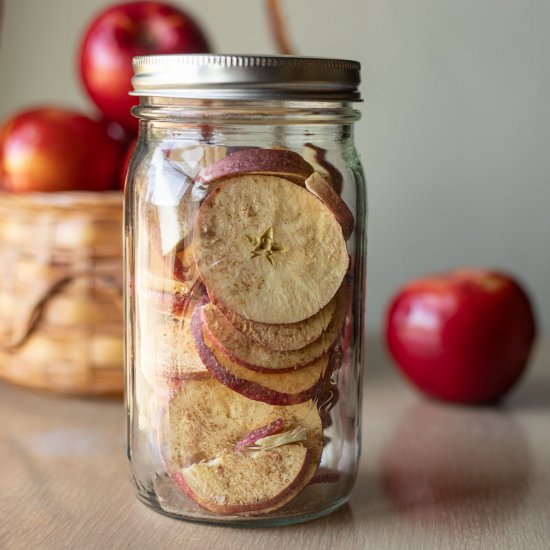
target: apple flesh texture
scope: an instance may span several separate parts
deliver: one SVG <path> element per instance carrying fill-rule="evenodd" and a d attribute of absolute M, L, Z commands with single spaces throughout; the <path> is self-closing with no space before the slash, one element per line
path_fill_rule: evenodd
<path fill-rule="evenodd" d="M 274 451 L 260 451 L 252 454 L 237 452 L 226 452 L 212 460 L 193 464 L 172 475 L 175 482 L 189 497 L 202 507 L 217 514 L 260 515 L 279 509 L 291 500 L 306 486 L 315 470 L 312 466 L 312 451 L 300 445 L 285 445 Z"/>
<path fill-rule="evenodd" d="M 267 374 L 250 370 L 235 363 L 220 352 L 215 350 L 215 346 L 203 332 L 204 315 L 204 307 L 209 307 L 200 303 L 196 307 L 192 317 L 190 329 L 194 339 L 195 347 L 203 364 L 210 374 L 225 386 L 250 399 L 273 405 L 287 406 L 302 403 L 315 397 L 319 385 L 324 382 L 327 371 L 328 358 L 321 357 L 310 365 L 304 368 L 283 373 Z"/>
<path fill-rule="evenodd" d="M 137 133 L 138 121 L 131 115 L 130 108 L 138 103 L 138 99 L 127 94 L 132 90 L 131 79 L 133 75 L 132 60 L 134 56 L 149 55 L 207 53 L 210 49 L 206 38 L 199 26 L 184 12 L 172 6 L 159 2 L 131 2 L 116 5 L 100 13 L 87 29 L 81 45 L 79 62 L 81 79 L 89 96 L 105 116 L 119 123 L 128 130 Z"/>
<path fill-rule="evenodd" d="M 516 281 L 506 274 L 494 271 L 465 269 L 438 276 L 427 277 L 410 283 L 399 291 L 390 306 L 386 326 L 386 340 L 391 354 L 406 376 L 421 390 L 429 395 L 443 400 L 465 403 L 487 403 L 495 401 L 505 394 L 516 382 L 526 367 L 536 332 L 535 320 L 528 297 Z"/>
<path fill-rule="evenodd" d="M 120 144 L 109 135 L 105 125 L 74 111 L 51 107 L 31 110 L 18 114 L 6 122 L 0 131 L 0 181 L 4 189 L 11 192 L 96 191 L 102 191 L 111 188 L 116 181 L 121 153 Z"/>
<path fill-rule="evenodd" d="M 335 191 L 329 182 L 318 172 L 314 172 L 309 178 L 305 180 L 305 188 L 319 198 L 332 212 L 338 221 L 342 229 L 343 234 L 346 241 L 348 240 L 353 232 L 355 224 L 354 218 L 352 213 L 347 205 Z"/>

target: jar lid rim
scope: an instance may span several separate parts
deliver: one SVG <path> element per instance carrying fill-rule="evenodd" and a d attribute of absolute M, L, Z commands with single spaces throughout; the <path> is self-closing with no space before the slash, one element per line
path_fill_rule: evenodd
<path fill-rule="evenodd" d="M 174 54 L 133 57 L 134 76 L 132 82 L 134 90 L 130 95 L 141 96 L 157 96 L 199 99 L 279 99 L 360 101 L 360 62 L 334 58 L 262 55 L 212 54 Z"/>

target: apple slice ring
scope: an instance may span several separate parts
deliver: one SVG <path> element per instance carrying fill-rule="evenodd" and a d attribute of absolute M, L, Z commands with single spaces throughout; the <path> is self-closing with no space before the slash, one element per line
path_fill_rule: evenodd
<path fill-rule="evenodd" d="M 222 353 L 215 350 L 215 345 L 211 343 L 201 329 L 201 307 L 195 310 L 191 324 L 191 331 L 195 340 L 195 346 L 204 365 L 210 374 L 222 384 L 250 399 L 274 405 L 284 406 L 298 404 L 309 400 L 316 396 L 318 391 L 317 387 L 324 378 L 329 365 L 329 359 L 327 355 L 321 357 L 305 368 L 285 373 L 264 373 L 251 370 L 241 366 L 230 360 Z"/>
<path fill-rule="evenodd" d="M 205 508 L 217 513 L 250 515 L 267 512 L 281 507 L 299 493 L 311 480 L 318 468 L 323 447 L 323 436 L 320 416 L 312 401 L 286 407 L 274 406 L 247 399 L 216 381 L 185 381 L 170 400 L 159 436 L 162 456 L 168 472 L 177 485 L 193 500 Z M 281 421 L 282 429 L 290 435 L 298 431 L 303 434 L 298 443 L 293 439 L 279 441 L 274 447 L 235 451 L 235 446 L 253 430 Z"/>
<path fill-rule="evenodd" d="M 345 241 L 347 241 L 353 232 L 355 221 L 352 213 L 346 204 L 336 192 L 328 181 L 318 172 L 314 172 L 309 178 L 305 180 L 305 188 L 316 196 L 331 210 L 341 226 Z"/>
<path fill-rule="evenodd" d="M 242 317 L 261 323 L 296 323 L 314 315 L 332 299 L 347 271 L 349 260 L 341 228 L 331 211 L 319 200 L 305 189 L 277 176 L 239 176 L 228 180 L 216 188 L 201 206 L 193 231 L 195 262 L 213 303 L 219 302 Z"/>
<path fill-rule="evenodd" d="M 327 329 L 317 340 L 302 348 L 290 351 L 275 351 L 261 346 L 233 327 L 216 307 L 211 303 L 202 307 L 201 311 L 203 331 L 216 350 L 218 350 L 233 362 L 251 370 L 267 373 L 280 372 L 287 372 L 306 367 L 328 352 L 335 344 L 341 335 L 346 311 L 347 297 L 347 284 L 345 281 L 338 292 L 335 312 Z"/>
<path fill-rule="evenodd" d="M 150 378 L 162 381 L 181 380 L 203 380 L 211 378 L 211 374 L 205 367 L 197 352 L 194 339 L 191 332 L 190 319 L 184 318 L 176 319 L 166 316 L 164 319 L 152 324 L 159 332 L 149 332 L 142 340 L 141 361 L 148 372 L 143 372 Z"/>
<path fill-rule="evenodd" d="M 252 453 L 225 452 L 211 460 L 192 465 L 173 474 L 173 478 L 178 486 L 193 500 L 202 507 L 214 513 L 247 516 L 263 514 L 279 509 L 286 504 L 305 488 L 311 478 L 309 474 L 311 469 L 311 451 L 300 445 L 285 445 L 276 450 L 259 451 Z"/>
<path fill-rule="evenodd" d="M 199 183 L 209 183 L 244 174 L 278 175 L 303 186 L 305 181 L 313 172 L 314 168 L 298 154 L 292 151 L 283 149 L 269 149 L 251 148 L 235 152 L 220 160 L 202 169 L 194 180 Z"/>
<path fill-rule="evenodd" d="M 316 396 L 317 385 L 324 375 L 328 365 L 328 356 L 323 356 L 304 368 L 294 371 L 283 373 L 267 373 L 258 372 L 242 367 L 226 358 L 223 354 L 212 349 L 206 344 L 213 360 L 208 361 L 207 366 L 208 372 L 221 383 L 249 398 L 270 404 L 287 406 L 304 402 Z"/>
<path fill-rule="evenodd" d="M 192 244 L 190 244 L 182 250 L 162 256 L 152 245 L 149 254 L 149 268 L 138 279 L 140 289 L 144 289 L 146 293 L 150 295 L 154 308 L 162 312 L 171 312 L 176 315 L 180 311 L 184 310 L 205 293 L 205 291 L 194 263 Z"/>
<path fill-rule="evenodd" d="M 323 442 L 321 418 L 313 401 L 287 406 L 275 406 L 251 400 L 224 386 L 216 380 L 211 379 L 203 381 L 184 381 L 170 401 L 161 436 L 161 449 L 168 471 L 173 472 L 200 461 L 212 459 L 228 449 L 234 449 L 236 444 L 251 430 L 271 423 L 279 419 L 283 420 L 285 431 L 300 426 L 306 430 L 306 437 L 302 444 L 307 448 L 311 449 L 313 462 L 319 463 Z"/>
<path fill-rule="evenodd" d="M 168 322 L 165 328 L 164 337 L 165 338 L 161 345 L 165 347 L 164 366 L 164 373 L 166 377 L 170 379 L 189 380 L 202 380 L 210 378 L 210 374 L 200 359 L 198 355 L 195 342 L 191 332 L 188 319 L 183 319 L 178 322 Z"/>
<path fill-rule="evenodd" d="M 253 339 L 262 346 L 278 351 L 293 351 L 304 347 L 319 338 L 329 325 L 335 310 L 337 300 L 336 296 L 324 307 L 311 317 L 297 323 L 287 324 L 269 324 L 259 323 L 243 318 L 220 303 L 217 306 L 233 327 Z"/>

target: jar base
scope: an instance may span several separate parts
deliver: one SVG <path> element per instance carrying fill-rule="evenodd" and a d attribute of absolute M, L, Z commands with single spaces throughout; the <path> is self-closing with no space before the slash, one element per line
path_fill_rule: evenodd
<path fill-rule="evenodd" d="M 213 514 L 193 503 L 176 488 L 171 480 L 162 477 L 157 479 L 155 486 L 156 490 L 144 491 L 143 487 L 137 490 L 137 498 L 148 507 L 161 514 L 179 520 L 212 525 L 243 527 L 256 527 L 260 528 L 292 525 L 311 521 L 328 515 L 340 508 L 349 500 L 351 487 L 344 480 L 334 483 L 320 483 L 309 486 L 290 503 L 279 510 L 263 516 L 245 516 Z"/>

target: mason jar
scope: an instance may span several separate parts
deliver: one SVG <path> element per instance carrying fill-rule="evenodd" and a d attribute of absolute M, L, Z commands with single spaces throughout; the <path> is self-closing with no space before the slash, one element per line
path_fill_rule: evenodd
<path fill-rule="evenodd" d="M 364 327 L 367 190 L 354 141 L 353 124 L 360 118 L 352 103 L 359 101 L 360 65 L 353 61 L 317 58 L 221 55 L 178 55 L 135 57 L 133 87 L 141 102 L 133 111 L 140 120 L 139 138 L 127 174 L 125 197 L 127 451 L 137 498 L 163 514 L 194 521 L 248 525 L 288 524 L 320 517 L 345 504 L 356 477 L 361 445 L 361 375 L 364 359 Z"/>

